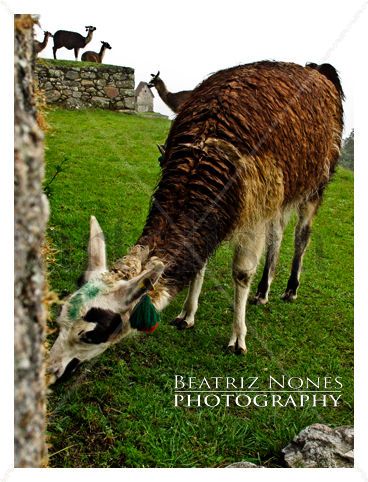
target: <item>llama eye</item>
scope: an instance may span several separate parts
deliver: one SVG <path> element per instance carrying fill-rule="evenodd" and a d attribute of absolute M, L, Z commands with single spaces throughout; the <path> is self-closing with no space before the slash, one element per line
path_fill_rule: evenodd
<path fill-rule="evenodd" d="M 86 322 L 97 323 L 94 329 L 81 335 L 80 341 L 87 343 L 96 344 L 107 342 L 112 335 L 120 331 L 122 327 L 122 320 L 121 315 L 112 311 L 99 308 L 91 308 L 83 318 Z"/>

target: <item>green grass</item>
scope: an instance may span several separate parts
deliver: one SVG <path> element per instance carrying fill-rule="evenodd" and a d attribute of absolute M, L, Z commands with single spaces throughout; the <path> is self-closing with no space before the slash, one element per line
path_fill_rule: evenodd
<path fill-rule="evenodd" d="M 139 335 L 126 339 L 90 363 L 84 364 L 73 379 L 53 390 L 49 403 L 50 467 L 221 467 L 236 461 L 247 460 L 273 467 L 283 465 L 280 452 L 303 427 L 316 422 L 337 426 L 353 423 L 353 174 L 340 167 L 326 193 L 325 200 L 315 221 L 312 240 L 306 255 L 299 296 L 295 303 L 286 304 L 279 299 L 287 280 L 292 253 L 293 221 L 287 228 L 269 305 L 263 307 L 249 306 L 247 314 L 247 338 L 248 354 L 244 357 L 228 354 L 226 348 L 231 332 L 232 313 L 231 248 L 225 243 L 209 263 L 194 330 L 180 332 L 170 326 L 169 321 L 179 312 L 185 293 L 181 293 L 164 312 L 159 329 L 152 335 Z M 170 127 L 169 120 L 95 110 L 75 112 L 54 109 L 47 117 L 52 129 L 47 136 L 47 179 L 51 178 L 57 164 L 67 157 L 67 169 L 52 183 L 51 214 L 49 231 L 54 247 L 59 250 L 56 263 L 50 266 L 51 287 L 61 295 L 75 290 L 77 278 L 86 266 L 89 216 L 94 213 L 106 234 L 109 261 L 122 256 L 138 237 L 144 224 L 151 194 L 159 175 L 157 143 L 163 143 Z M 335 408 L 318 406 L 304 408 L 258 407 L 174 408 L 174 378 L 175 374 L 209 378 L 213 376 L 260 377 L 262 386 L 269 375 L 276 377 L 342 377 L 342 404 Z"/>
<path fill-rule="evenodd" d="M 91 62 L 82 61 L 74 60 L 64 60 L 54 59 L 38 58 L 37 61 L 38 64 L 50 67 L 78 67 L 76 68 L 83 67 L 94 67 L 99 68 L 114 67 L 121 67 L 116 65 L 111 64 Z"/>

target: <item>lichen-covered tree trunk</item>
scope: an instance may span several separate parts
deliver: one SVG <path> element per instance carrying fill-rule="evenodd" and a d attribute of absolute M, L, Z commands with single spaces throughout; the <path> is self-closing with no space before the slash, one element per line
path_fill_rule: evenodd
<path fill-rule="evenodd" d="M 48 216 L 48 205 L 42 192 L 42 184 L 44 165 L 43 135 L 37 124 L 33 87 L 33 21 L 29 15 L 15 15 L 15 22 L 15 180 L 15 350 L 15 467 L 39 467 L 44 464 L 46 455 L 45 432 L 45 400 L 46 390 L 44 372 L 44 345 L 46 313 L 42 302 L 44 294 L 44 272 L 41 254 L 45 228 Z"/>

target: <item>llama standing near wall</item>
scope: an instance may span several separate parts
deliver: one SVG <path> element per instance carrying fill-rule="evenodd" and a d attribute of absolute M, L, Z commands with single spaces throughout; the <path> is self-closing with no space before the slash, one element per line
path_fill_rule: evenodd
<path fill-rule="evenodd" d="M 47 45 L 49 37 L 53 37 L 53 36 L 50 32 L 46 31 L 44 31 L 44 38 L 42 42 L 35 40 L 35 50 L 36 54 L 40 53 L 43 49 L 44 50 Z"/>
<path fill-rule="evenodd" d="M 57 377 L 72 370 L 81 362 L 97 355 L 132 331 L 132 319 L 142 301 L 151 302 L 158 311 L 162 310 L 180 290 L 189 284 L 189 291 L 181 313 L 173 322 L 179 330 L 193 326 L 207 260 L 223 239 L 231 239 L 234 245 L 233 276 L 235 286 L 233 327 L 229 343 L 230 350 L 243 354 L 246 350 L 245 338 L 246 334 L 245 313 L 250 284 L 263 250 L 267 246 L 266 265 L 257 295 L 260 304 L 266 302 L 275 267 L 287 213 L 296 208 L 299 218 L 295 232 L 295 250 L 291 273 L 284 297 L 288 301 L 296 297 L 302 260 L 310 236 L 312 220 L 321 202 L 324 190 L 330 179 L 338 159 L 343 125 L 342 90 L 335 68 L 328 65 L 305 67 L 290 63 L 264 61 L 232 68 L 215 73 L 196 88 L 174 121 L 168 137 L 161 175 L 142 234 L 127 256 L 117 261 L 108 271 L 102 231 L 95 218 L 91 218 L 88 268 L 85 274 L 86 284 L 66 301 L 59 318 L 60 333 L 50 353 L 50 370 Z"/>
<path fill-rule="evenodd" d="M 64 47 L 70 50 L 74 49 L 75 60 L 77 60 L 79 51 L 80 49 L 85 47 L 92 39 L 93 33 L 96 29 L 95 27 L 91 26 L 86 26 L 87 35 L 84 37 L 80 34 L 76 32 L 62 30 L 58 30 L 54 35 L 53 55 L 56 60 L 56 53 L 58 49 Z"/>
<path fill-rule="evenodd" d="M 166 86 L 162 80 L 159 76 L 160 72 L 155 75 L 151 74 L 152 80 L 147 84 L 150 88 L 155 87 L 161 98 L 166 105 L 172 110 L 176 113 L 178 113 L 182 106 L 191 95 L 192 91 L 182 91 L 175 93 L 169 92 Z"/>
<path fill-rule="evenodd" d="M 105 54 L 106 49 L 110 49 L 112 48 L 109 43 L 102 41 L 101 40 L 102 45 L 99 53 L 92 51 L 87 51 L 82 54 L 81 59 L 83 61 L 87 61 L 91 62 L 102 63 L 103 58 Z"/>

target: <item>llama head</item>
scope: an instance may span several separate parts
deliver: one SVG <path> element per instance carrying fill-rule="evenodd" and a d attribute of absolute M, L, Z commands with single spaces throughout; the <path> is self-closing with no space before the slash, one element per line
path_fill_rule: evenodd
<path fill-rule="evenodd" d="M 132 331 L 130 319 L 132 312 L 143 296 L 150 290 L 160 277 L 164 268 L 163 263 L 156 258 L 150 258 L 143 271 L 138 260 L 140 273 L 127 280 L 117 279 L 108 272 L 106 264 L 105 242 L 103 233 L 96 219 L 91 216 L 90 229 L 90 236 L 88 248 L 88 267 L 84 275 L 85 284 L 73 294 L 66 298 L 57 321 L 60 329 L 58 336 L 50 351 L 48 363 L 48 371 L 51 383 L 61 378 L 65 378 L 75 371 L 80 363 L 95 357 L 103 352 L 111 345 L 127 335 Z"/>
<path fill-rule="evenodd" d="M 112 48 L 108 42 L 102 41 L 101 42 L 104 48 L 109 49 L 111 49 Z"/>
<path fill-rule="evenodd" d="M 155 74 L 151 74 L 152 79 L 151 79 L 149 83 L 147 83 L 148 87 L 153 88 L 151 87 L 155 87 L 156 83 L 160 80 L 159 75 L 160 75 L 160 71 L 159 70 L 155 76 Z"/>

